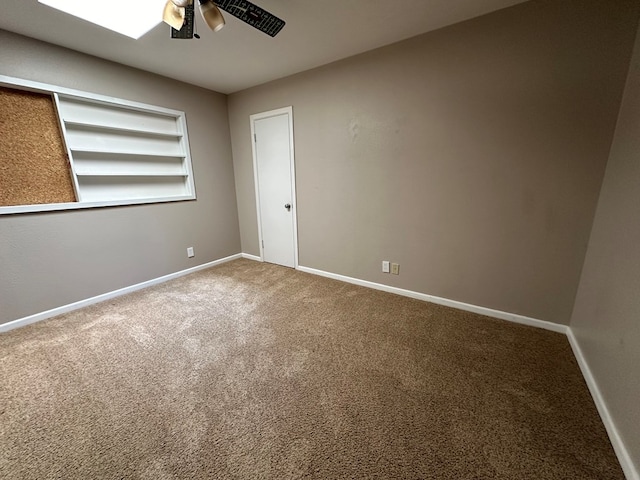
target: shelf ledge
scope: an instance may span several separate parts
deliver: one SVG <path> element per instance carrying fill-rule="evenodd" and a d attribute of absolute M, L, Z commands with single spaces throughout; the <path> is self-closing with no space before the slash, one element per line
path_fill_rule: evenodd
<path fill-rule="evenodd" d="M 175 154 L 164 152 L 147 152 L 143 153 L 139 152 L 123 151 L 114 151 L 99 149 L 91 149 L 70 147 L 69 150 L 74 153 L 96 155 L 107 155 L 128 156 L 135 157 L 158 158 L 169 158 L 182 159 L 186 158 L 186 154 Z"/>
<path fill-rule="evenodd" d="M 98 130 L 102 130 L 116 132 L 129 133 L 168 138 L 182 138 L 183 134 L 176 132 L 164 132 L 149 130 L 115 126 L 68 120 L 64 120 L 65 126 L 77 129 Z"/>
<path fill-rule="evenodd" d="M 75 174 L 79 177 L 186 177 L 189 175 L 185 172 L 177 173 L 164 173 L 142 172 L 132 172 L 128 173 L 122 172 L 123 173 L 117 172 L 113 173 L 109 172 L 77 172 L 76 170 Z"/>

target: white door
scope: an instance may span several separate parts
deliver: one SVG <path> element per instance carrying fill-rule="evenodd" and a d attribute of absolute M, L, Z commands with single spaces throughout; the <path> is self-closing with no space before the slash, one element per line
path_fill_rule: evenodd
<path fill-rule="evenodd" d="M 260 248 L 262 259 L 266 262 L 273 263 L 293 268 L 297 267 L 297 244 L 293 146 L 292 107 L 251 115 L 251 124 L 253 136 L 254 169 L 255 175 Z"/>

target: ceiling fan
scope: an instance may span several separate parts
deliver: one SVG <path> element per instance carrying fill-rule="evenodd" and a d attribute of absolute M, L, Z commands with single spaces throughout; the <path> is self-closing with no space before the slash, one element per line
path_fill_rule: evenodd
<path fill-rule="evenodd" d="M 212 31 L 216 32 L 225 26 L 225 21 L 220 9 L 221 9 L 273 38 L 284 26 L 286 22 L 247 0 L 168 0 L 164 8 L 163 21 L 171 26 L 171 38 L 189 39 L 195 37 L 200 38 L 194 31 L 194 1 L 198 1 L 200 11 L 204 20 Z"/>

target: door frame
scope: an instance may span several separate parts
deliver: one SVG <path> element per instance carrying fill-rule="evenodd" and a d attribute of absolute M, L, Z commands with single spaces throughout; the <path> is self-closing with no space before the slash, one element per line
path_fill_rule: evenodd
<path fill-rule="evenodd" d="M 262 225 L 260 203 L 259 177 L 256 144 L 255 121 L 286 114 L 288 115 L 291 182 L 292 214 L 293 223 L 294 269 L 298 269 L 299 265 L 298 260 L 298 241 L 297 208 L 294 143 L 293 116 L 293 108 L 291 106 L 281 108 L 250 115 L 251 139 L 256 205 L 257 224 L 260 256 L 260 261 L 264 261 L 264 251 L 262 233 Z"/>

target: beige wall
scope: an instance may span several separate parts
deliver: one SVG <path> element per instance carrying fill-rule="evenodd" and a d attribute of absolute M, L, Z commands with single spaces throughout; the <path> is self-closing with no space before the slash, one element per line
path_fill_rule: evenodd
<path fill-rule="evenodd" d="M 243 252 L 259 255 L 250 137 L 249 115 L 292 104 L 294 113 L 300 265 L 559 323 L 568 323 L 616 119 L 635 32 L 638 6 L 634 1 L 549 0 L 529 2 L 304 73 L 229 96 L 229 111 Z M 400 276 L 381 273 L 382 259 L 401 263 Z"/>
<path fill-rule="evenodd" d="M 640 34 L 637 39 L 622 106 L 602 188 L 574 309 L 570 325 L 602 393 L 614 421 L 635 464 L 636 470 L 640 472 L 640 174 L 640 60 Z"/>
<path fill-rule="evenodd" d="M 226 96 L 12 34 L 0 30 L 0 74 L 186 111 L 197 196 L 197 201 L 49 213 L 0 216 L 0 324 L 241 252 L 227 112 Z M 187 246 L 195 246 L 196 258 L 187 259 Z"/>

